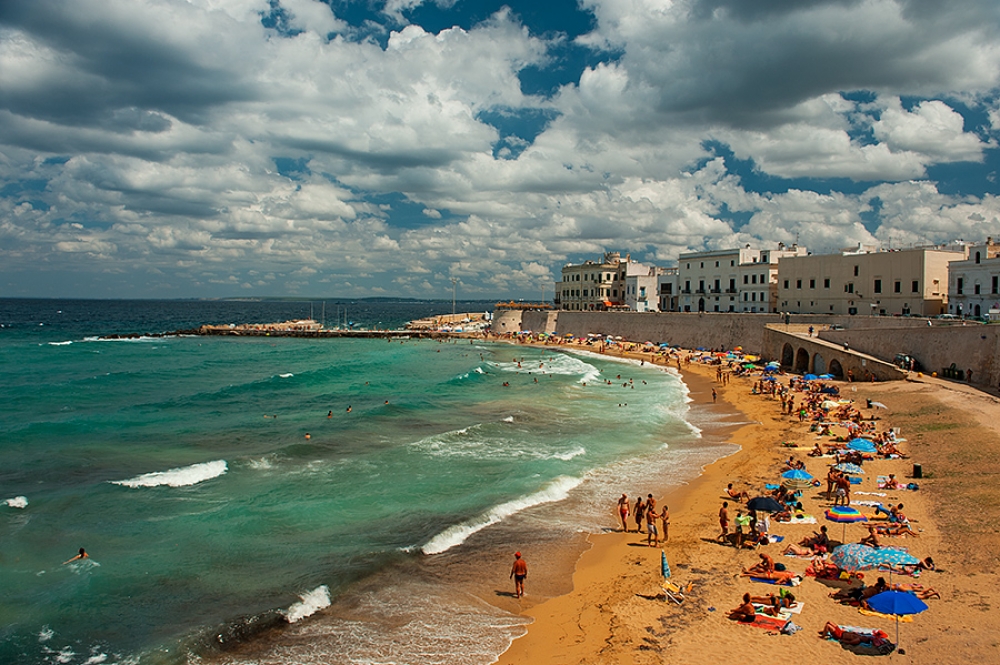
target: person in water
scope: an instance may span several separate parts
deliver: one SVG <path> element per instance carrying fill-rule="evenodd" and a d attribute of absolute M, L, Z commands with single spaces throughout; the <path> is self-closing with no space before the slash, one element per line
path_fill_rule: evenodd
<path fill-rule="evenodd" d="M 84 559 L 90 557 L 83 547 L 81 547 L 77 555 L 70 559 L 64 562 L 63 565 L 76 561 Z"/>

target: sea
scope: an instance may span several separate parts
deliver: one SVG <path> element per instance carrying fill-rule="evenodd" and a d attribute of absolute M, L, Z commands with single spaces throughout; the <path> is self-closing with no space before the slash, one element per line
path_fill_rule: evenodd
<path fill-rule="evenodd" d="M 329 327 L 396 328 L 412 319 L 457 311 L 488 312 L 493 303 L 388 301 L 113 301 L 0 299 L 0 663 L 34 665 L 359 664 L 468 665 L 492 663 L 527 627 L 508 575 L 515 550 L 529 563 L 528 599 L 534 602 L 570 591 L 574 563 L 587 546 L 586 535 L 614 529 L 616 497 L 662 491 L 691 482 L 705 465 L 735 450 L 714 432 L 726 425 L 713 411 L 691 403 L 688 390 L 675 370 L 560 348 L 542 348 L 478 339 L 321 339 L 209 337 L 167 334 L 205 324 L 268 323 L 323 314 Z M 71 561 L 82 547 L 90 556 Z"/>

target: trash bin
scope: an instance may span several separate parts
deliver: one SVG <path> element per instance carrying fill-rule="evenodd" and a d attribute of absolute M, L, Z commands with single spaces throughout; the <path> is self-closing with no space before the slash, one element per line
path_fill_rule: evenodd
<path fill-rule="evenodd" d="M 913 465 L 912 477 L 916 479 L 922 478 L 922 465 L 915 463 Z"/>

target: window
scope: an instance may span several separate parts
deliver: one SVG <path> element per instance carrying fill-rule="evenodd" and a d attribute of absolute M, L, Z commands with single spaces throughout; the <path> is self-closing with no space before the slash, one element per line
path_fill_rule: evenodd
<path fill-rule="evenodd" d="M 852 283 L 847 283 L 845 286 L 845 292 L 854 294 L 854 284 Z"/>
<path fill-rule="evenodd" d="M 714 283 L 714 290 L 717 294 L 721 289 L 720 284 L 720 280 L 715 278 Z"/>
<path fill-rule="evenodd" d="M 816 280 L 814 279 L 810 279 L 809 284 L 809 288 L 811 289 L 815 289 L 816 285 Z"/>
<path fill-rule="evenodd" d="M 901 282 L 897 279 L 894 283 L 894 293 L 901 293 Z"/>
<path fill-rule="evenodd" d="M 854 276 L 858 276 L 859 274 L 859 266 L 857 265 L 856 264 L 853 268 L 853 272 Z"/>
<path fill-rule="evenodd" d="M 690 292 L 691 288 L 690 284 L 690 280 L 686 280 L 685 282 L 685 286 L 684 288 L 685 292 Z"/>
<path fill-rule="evenodd" d="M 784 289 L 788 289 L 789 287 L 789 280 L 787 279 L 786 278 L 783 282 L 783 287 Z"/>
<path fill-rule="evenodd" d="M 715 263 L 715 267 L 718 268 L 719 266 L 719 261 L 716 261 Z"/>
<path fill-rule="evenodd" d="M 749 283 L 749 276 L 745 274 L 743 277 L 743 284 L 745 285 Z"/>
<path fill-rule="evenodd" d="M 991 294 L 998 294 L 1000 291 L 1000 278 L 997 276 L 992 276 L 992 283 Z"/>
<path fill-rule="evenodd" d="M 735 260 L 731 260 L 730 265 L 731 263 L 731 267 L 735 267 Z"/>
<path fill-rule="evenodd" d="M 689 269 L 691 268 L 691 264 L 689 263 L 686 264 L 686 269 L 690 270 Z"/>
<path fill-rule="evenodd" d="M 701 262 L 700 264 L 700 268 L 704 268 L 704 262 Z"/>
<path fill-rule="evenodd" d="M 760 282 L 761 284 L 765 284 L 767 281 L 764 274 L 761 274 L 760 277 Z"/>
<path fill-rule="evenodd" d="M 756 296 L 757 296 L 756 292 L 752 292 L 754 293 L 751 293 L 751 300 L 755 302 L 756 302 L 757 298 Z"/>
<path fill-rule="evenodd" d="M 964 278 L 960 277 L 958 278 L 957 279 L 957 287 L 956 291 L 959 295 L 963 294 L 964 290 Z"/>
<path fill-rule="evenodd" d="M 736 281 L 734 278 L 730 278 L 729 283 L 729 292 L 735 292 L 736 288 Z"/>
<path fill-rule="evenodd" d="M 824 285 L 823 283 L 824 288 L 830 288 L 830 278 L 824 278 Z"/>
<path fill-rule="evenodd" d="M 981 254 L 978 250 L 975 254 L 975 263 L 980 265 L 981 261 Z"/>
<path fill-rule="evenodd" d="M 802 287 L 802 281 L 801 279 L 797 279 L 796 282 L 796 287 L 797 289 L 801 289 Z"/>
<path fill-rule="evenodd" d="M 882 293 L 882 281 L 881 279 L 877 279 L 875 280 L 874 281 L 874 292 L 879 294 Z"/>
<path fill-rule="evenodd" d="M 699 285 L 698 289 L 700 293 L 705 291 L 705 284 L 704 280 L 699 280 Z"/>
<path fill-rule="evenodd" d="M 975 283 L 977 284 L 974 284 L 974 294 L 978 296 L 981 292 L 981 286 L 979 283 Z"/>
<path fill-rule="evenodd" d="M 912 293 L 919 293 L 920 289 L 919 288 L 919 282 L 915 279 L 912 283 L 911 289 Z"/>
<path fill-rule="evenodd" d="M 751 282 L 752 284 L 756 284 L 757 282 L 757 276 L 755 275 L 751 275 Z"/>

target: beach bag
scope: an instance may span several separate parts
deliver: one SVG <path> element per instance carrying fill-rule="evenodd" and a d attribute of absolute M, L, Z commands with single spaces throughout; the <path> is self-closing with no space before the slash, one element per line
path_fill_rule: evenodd
<path fill-rule="evenodd" d="M 802 627 L 789 620 L 781 630 L 781 634 L 791 635 L 803 629 Z"/>
<path fill-rule="evenodd" d="M 915 483 L 910 483 L 906 486 L 908 490 L 918 490 L 919 486 Z"/>
<path fill-rule="evenodd" d="M 774 566 L 775 571 L 784 571 L 787 569 L 786 568 L 785 564 L 781 563 L 775 563 Z"/>

